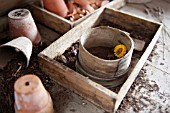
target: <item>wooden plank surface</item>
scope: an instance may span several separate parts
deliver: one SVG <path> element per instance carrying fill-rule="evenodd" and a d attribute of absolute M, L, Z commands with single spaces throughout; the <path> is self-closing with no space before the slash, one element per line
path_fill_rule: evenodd
<path fill-rule="evenodd" d="M 88 100 L 96 104 L 102 108 L 107 110 L 111 112 L 114 108 L 115 100 L 116 102 L 117 94 L 113 92 L 112 92 L 106 88 L 92 81 L 76 72 L 65 66 L 61 64 L 54 60 L 49 59 L 45 56 L 41 54 L 39 54 L 39 58 L 40 66 L 47 74 L 51 75 L 51 77 L 58 81 L 58 83 L 67 88 L 75 92 L 84 97 Z"/>
<path fill-rule="evenodd" d="M 35 5 L 31 5 L 30 8 L 32 14 L 34 18 L 34 19 L 47 26 L 48 27 L 53 29 L 59 33 L 63 34 L 67 32 L 67 31 L 71 29 L 71 23 L 65 19 L 57 15 L 46 10 Z"/>
<path fill-rule="evenodd" d="M 91 17 L 87 18 L 87 21 L 84 21 L 82 25 L 81 23 L 81 25 L 77 27 L 77 26 L 73 28 L 57 40 L 54 42 L 43 51 L 42 50 L 42 54 L 46 55 L 47 56 L 52 59 L 56 56 L 59 55 L 63 54 L 66 48 L 70 47 L 72 44 L 72 43 L 76 42 L 87 29 L 91 28 L 98 18 L 99 15 L 101 14 L 102 10 L 100 11 L 99 12 L 94 15 L 96 16 L 89 16 Z M 94 21 L 91 21 L 92 20 Z"/>

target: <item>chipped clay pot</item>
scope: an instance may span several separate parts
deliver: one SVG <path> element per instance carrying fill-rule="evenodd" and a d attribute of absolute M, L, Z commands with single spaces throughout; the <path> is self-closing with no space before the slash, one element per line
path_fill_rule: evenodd
<path fill-rule="evenodd" d="M 68 12 L 68 9 L 66 5 L 64 0 L 43 0 L 43 3 L 46 10 L 47 8 L 47 10 L 56 14 L 62 17 L 66 17 Z"/>
<path fill-rule="evenodd" d="M 17 9 L 12 11 L 8 13 L 9 26 L 10 34 L 11 38 L 17 38 L 21 36 L 24 36 L 28 38 L 32 41 L 33 44 L 37 44 L 41 41 L 41 37 L 36 26 L 31 14 L 29 10 L 25 9 Z"/>
<path fill-rule="evenodd" d="M 53 106 L 51 98 L 49 94 L 45 89 L 41 81 L 37 76 L 30 74 L 20 77 L 15 83 L 14 86 L 15 106 L 15 113 L 53 113 Z"/>

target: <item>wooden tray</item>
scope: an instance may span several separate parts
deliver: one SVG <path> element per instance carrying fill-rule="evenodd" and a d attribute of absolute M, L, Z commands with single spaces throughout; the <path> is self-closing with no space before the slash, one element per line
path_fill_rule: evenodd
<path fill-rule="evenodd" d="M 55 14 L 50 12 L 45 9 L 44 9 L 39 6 L 34 4 L 30 6 L 30 9 L 33 16 L 35 20 L 36 20 L 50 28 L 54 29 L 55 30 L 59 33 L 63 34 L 70 30 L 73 27 L 77 25 L 87 18 L 94 13 L 101 9 L 105 7 L 108 7 L 117 9 L 125 5 L 125 0 L 115 0 L 111 1 L 111 2 L 96 10 L 94 12 L 87 15 L 81 18 L 76 21 L 72 22 L 66 19 Z"/>
<path fill-rule="evenodd" d="M 115 112 L 118 108 L 121 102 L 127 93 L 132 84 L 140 71 L 152 50 L 156 42 L 159 37 L 160 31 L 161 33 L 162 24 L 143 19 L 133 16 L 126 14 L 122 12 L 107 8 L 106 8 L 92 15 L 87 19 L 80 24 L 69 31 L 64 35 L 54 42 L 38 55 L 39 59 L 40 66 L 43 70 L 46 73 L 58 81 L 58 83 L 80 95 L 91 102 L 109 112 Z M 71 45 L 77 41 L 80 37 L 87 29 L 101 25 L 115 27 L 130 33 L 133 38 L 137 38 L 141 40 L 145 41 L 145 45 L 143 51 L 134 51 L 132 58 L 130 70 L 128 72 L 128 77 L 126 81 L 120 86 L 114 90 L 106 88 L 80 74 L 66 66 L 54 60 L 55 57 L 64 53 Z"/>

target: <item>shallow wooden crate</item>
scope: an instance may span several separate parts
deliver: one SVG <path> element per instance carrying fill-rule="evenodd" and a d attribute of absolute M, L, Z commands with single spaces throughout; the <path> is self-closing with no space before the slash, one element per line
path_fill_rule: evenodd
<path fill-rule="evenodd" d="M 70 30 L 73 27 L 77 25 L 87 18 L 91 15 L 99 10 L 104 8 L 105 7 L 109 7 L 117 9 L 125 5 L 125 0 L 114 0 L 109 3 L 103 6 L 96 10 L 92 13 L 89 14 L 73 22 L 70 21 L 62 17 L 50 12 L 43 8 L 42 8 L 38 5 L 34 4 L 30 6 L 30 9 L 33 16 L 35 20 L 36 20 L 50 28 L 51 28 L 60 33 L 63 34 Z"/>
<path fill-rule="evenodd" d="M 94 14 L 87 19 L 86 20 L 69 31 L 64 35 L 54 42 L 38 55 L 39 59 L 39 64 L 43 71 L 58 81 L 58 83 L 80 95 L 91 102 L 109 112 L 115 112 L 118 108 L 121 102 L 127 93 L 132 84 L 140 71 L 152 50 L 156 42 L 159 37 L 160 31 L 161 33 L 162 24 L 143 19 L 133 16 L 124 13 L 113 9 L 106 8 Z M 66 66 L 54 60 L 55 57 L 64 53 L 72 44 L 76 42 L 87 29 L 97 26 L 109 26 L 118 28 L 130 33 L 133 38 L 137 38 L 145 41 L 145 46 L 143 51 L 134 51 L 132 58 L 131 64 L 130 68 L 128 72 L 128 77 L 126 81 L 122 85 L 118 87 L 118 91 L 106 88 L 84 76 L 80 74 Z"/>

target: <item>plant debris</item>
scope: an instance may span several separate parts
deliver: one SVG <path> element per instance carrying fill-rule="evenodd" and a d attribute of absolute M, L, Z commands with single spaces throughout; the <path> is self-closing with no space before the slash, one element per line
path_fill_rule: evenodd
<path fill-rule="evenodd" d="M 151 17 L 158 19 L 156 20 L 163 24 L 162 34 L 163 42 L 163 60 L 165 60 L 165 39 L 170 38 L 170 30 L 165 24 L 163 21 L 165 17 L 164 18 L 164 13 L 165 13 L 163 8 L 162 8 L 158 6 L 154 7 L 156 6 L 153 7 L 146 4 L 143 5 L 146 7 L 145 11 L 147 14 L 153 16 Z"/>
<path fill-rule="evenodd" d="M 55 57 L 54 60 L 58 61 L 58 62 L 62 63 L 67 66 L 74 70 L 76 70 L 75 64 L 78 56 L 79 46 L 79 41 L 78 41 L 74 43 L 73 43 L 71 47 L 70 47 L 61 55 Z"/>
<path fill-rule="evenodd" d="M 145 69 L 142 69 L 139 74 L 135 81 L 131 87 L 129 91 L 124 99 L 117 112 L 117 113 L 121 113 L 125 111 L 127 112 L 131 107 L 134 112 L 144 111 L 151 112 L 155 112 L 155 108 L 157 111 L 158 109 L 160 113 L 167 112 L 168 112 L 168 109 L 165 108 L 159 104 L 155 101 L 150 98 L 152 92 L 159 92 L 159 87 L 156 83 L 155 81 L 147 79 L 147 74 Z M 160 99 L 162 95 L 160 93 Z M 147 108 L 150 107 L 149 109 Z M 133 96 L 134 95 L 136 96 Z"/>
<path fill-rule="evenodd" d="M 54 108 L 56 112 L 58 112 L 62 111 L 63 107 L 64 104 L 68 103 L 68 101 L 72 98 L 70 90 L 68 90 L 57 84 L 57 82 L 44 73 L 42 71 L 39 66 L 38 60 L 37 56 L 39 52 L 40 52 L 48 46 L 44 43 L 43 43 L 36 46 L 34 46 L 33 51 L 30 62 L 30 64 L 27 69 L 26 66 L 25 56 L 19 53 L 10 61 L 4 69 L 0 69 L 0 102 L 1 100 L 0 107 L 0 113 L 14 113 L 14 82 L 20 77 L 26 74 L 34 74 L 38 76 L 41 80 L 43 84 L 50 94 L 52 98 L 54 104 Z M 1 44 L 1 39 L 0 42 Z"/>
<path fill-rule="evenodd" d="M 69 12 L 67 16 L 67 19 L 73 22 L 74 21 L 75 21 L 93 12 L 95 12 L 93 11 L 101 7 L 102 6 L 103 6 L 110 2 L 110 0 L 94 0 L 94 2 L 91 0 L 92 1 L 88 0 L 86 1 L 90 1 L 89 4 L 86 5 L 82 5 L 72 0 L 67 0 L 67 1 L 66 3 L 69 10 Z"/>

